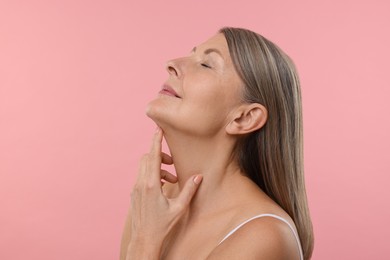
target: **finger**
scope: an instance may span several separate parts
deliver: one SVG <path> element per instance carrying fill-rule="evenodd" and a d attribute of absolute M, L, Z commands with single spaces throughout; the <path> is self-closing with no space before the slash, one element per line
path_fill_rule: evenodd
<path fill-rule="evenodd" d="M 162 179 L 168 182 L 172 183 L 176 183 L 177 181 L 177 176 L 176 176 L 165 170 L 161 170 L 160 174 L 161 178 Z"/>
<path fill-rule="evenodd" d="M 159 184 L 161 179 L 160 177 L 161 161 L 162 163 L 161 146 L 162 138 L 163 136 L 161 128 L 158 127 L 153 137 L 151 150 L 150 150 L 148 163 L 147 166 L 147 172 L 148 178 L 152 184 Z"/>
<path fill-rule="evenodd" d="M 173 160 L 171 156 L 163 152 L 161 154 L 162 159 L 162 163 L 165 164 L 169 165 L 173 164 Z"/>
<path fill-rule="evenodd" d="M 153 137 L 152 145 L 151 147 L 150 154 L 157 156 L 161 156 L 161 152 L 162 140 L 163 136 L 162 129 L 159 127 L 157 127 L 155 133 Z"/>
<path fill-rule="evenodd" d="M 138 172 L 136 183 L 140 183 L 143 179 L 144 181 L 146 171 L 147 171 L 148 156 L 148 154 L 146 154 L 142 156 L 139 163 Z"/>
<path fill-rule="evenodd" d="M 187 181 L 183 189 L 179 195 L 176 199 L 176 203 L 178 203 L 182 208 L 186 208 L 189 204 L 191 200 L 196 192 L 202 181 L 203 177 L 202 175 L 195 175 Z"/>

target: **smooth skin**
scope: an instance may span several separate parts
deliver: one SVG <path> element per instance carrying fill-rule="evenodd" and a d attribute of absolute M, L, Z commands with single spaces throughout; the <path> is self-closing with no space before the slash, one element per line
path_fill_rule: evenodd
<path fill-rule="evenodd" d="M 121 246 L 121 260 L 140 259 L 253 259 L 299 259 L 298 247 L 293 234 L 288 226 L 279 220 L 268 217 L 256 219 L 246 224 L 221 244 L 218 244 L 228 232 L 242 222 L 258 214 L 271 213 L 281 216 L 295 226 L 290 217 L 254 183 L 241 171 L 234 157 L 233 150 L 238 138 L 263 127 L 267 120 L 267 109 L 261 105 L 254 103 L 250 104 L 242 101 L 242 83 L 233 66 L 226 41 L 222 34 L 217 34 L 196 48 L 189 56 L 176 59 L 168 62 L 167 69 L 169 76 L 167 83 L 175 90 L 180 97 L 160 95 L 148 105 L 147 114 L 159 126 L 153 138 L 151 151 L 141 159 L 137 181 L 132 192 L 130 208 L 123 234 Z M 177 177 L 162 169 L 162 164 L 174 164 Z M 161 143 L 164 137 L 168 145 L 171 156 L 161 152 Z M 209 49 L 216 49 L 219 53 L 213 51 Z"/>
<path fill-rule="evenodd" d="M 172 164 L 172 159 L 167 155 L 162 153 L 161 148 L 162 136 L 162 130 L 157 128 L 156 133 L 153 139 L 153 144 L 150 153 L 143 156 L 140 166 L 138 178 L 131 195 L 132 201 L 132 209 L 131 226 L 133 235 L 130 242 L 127 259 L 140 259 L 146 257 L 145 252 L 152 259 L 158 259 L 160 254 L 160 247 L 168 233 L 184 213 L 199 185 L 202 179 L 202 175 L 197 175 L 187 181 L 182 191 L 178 197 L 171 199 L 163 195 L 161 179 L 174 183 L 178 179 L 168 172 L 161 170 L 161 163 Z"/>

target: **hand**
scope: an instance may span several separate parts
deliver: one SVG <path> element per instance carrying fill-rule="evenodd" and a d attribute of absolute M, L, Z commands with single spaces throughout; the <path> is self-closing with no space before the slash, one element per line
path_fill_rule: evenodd
<path fill-rule="evenodd" d="M 161 128 L 157 128 L 156 132 L 153 138 L 152 146 L 149 154 L 144 155 L 141 161 L 139 169 L 138 178 L 131 195 L 131 224 L 132 232 L 127 255 L 127 259 L 134 259 L 147 252 L 149 256 L 153 255 L 150 259 L 158 259 L 162 243 L 169 232 L 183 215 L 188 207 L 192 199 L 202 180 L 202 175 L 196 175 L 189 179 L 180 193 L 177 198 L 167 198 L 162 191 L 162 179 L 171 183 L 177 182 L 177 177 L 166 171 L 161 169 L 161 164 L 173 164 L 172 158 L 161 151 L 161 146 L 163 135 Z"/>

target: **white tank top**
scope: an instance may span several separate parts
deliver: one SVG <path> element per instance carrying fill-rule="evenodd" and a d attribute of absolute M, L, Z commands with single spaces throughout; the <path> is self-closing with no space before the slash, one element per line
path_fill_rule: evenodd
<path fill-rule="evenodd" d="M 249 222 L 255 219 L 263 217 L 272 217 L 280 220 L 287 224 L 293 233 L 297 243 L 299 250 L 300 255 L 300 259 L 303 260 L 303 253 L 298 235 L 297 234 L 294 229 L 288 221 L 281 217 L 273 214 L 260 214 L 249 219 L 240 224 L 235 228 L 228 233 L 220 242 L 218 245 L 220 244 L 235 232 L 244 225 Z"/>

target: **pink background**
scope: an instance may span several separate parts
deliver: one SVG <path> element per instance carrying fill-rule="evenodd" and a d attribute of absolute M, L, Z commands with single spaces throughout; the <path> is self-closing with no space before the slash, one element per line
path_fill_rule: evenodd
<path fill-rule="evenodd" d="M 154 96 L 167 76 L 164 66 L 168 59 L 187 54 L 193 47 L 210 37 L 222 26 L 246 27 L 262 34 L 278 44 L 294 59 L 300 73 L 304 101 L 305 157 L 306 181 L 316 240 L 313 259 L 389 259 L 390 179 L 389 153 L 390 107 L 389 61 L 390 57 L 390 1 L 380 1 L 221 1 L 133 1 L 103 0 L 97 1 L 1 0 L 0 5 L 0 259 L 81 259 L 118 259 L 121 234 L 139 158 L 149 147 L 154 125 L 144 114 L 146 103 Z"/>

